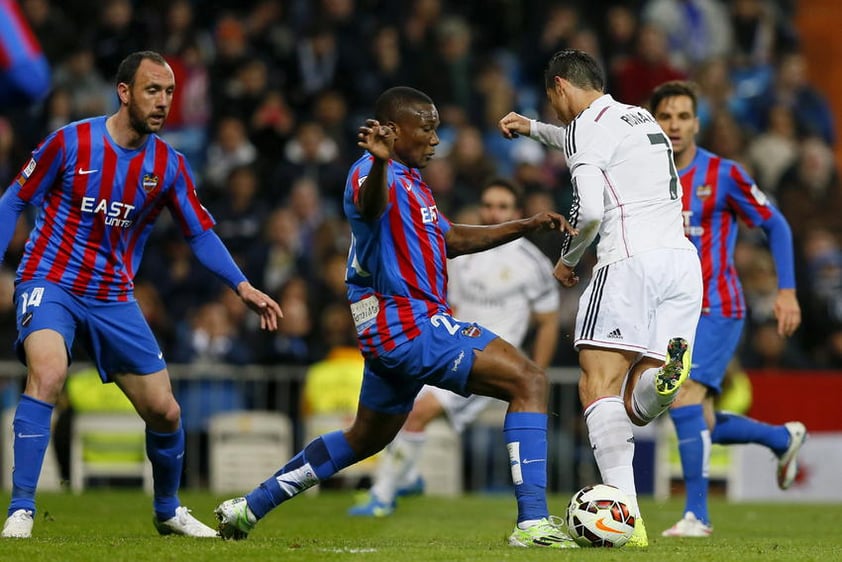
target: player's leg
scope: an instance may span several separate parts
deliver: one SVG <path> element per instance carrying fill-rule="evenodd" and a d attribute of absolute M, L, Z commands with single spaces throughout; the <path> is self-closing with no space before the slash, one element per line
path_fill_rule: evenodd
<path fill-rule="evenodd" d="M 219 521 L 219 532 L 223 538 L 237 540 L 246 538 L 257 522 L 279 505 L 322 481 L 329 478 L 339 471 L 382 450 L 395 436 L 406 419 L 407 414 L 378 412 L 360 404 L 354 422 L 349 429 L 325 434 L 313 440 L 278 471 L 245 496 L 225 501 L 216 508 L 215 512 Z"/>
<path fill-rule="evenodd" d="M 217 536 L 215 530 L 197 520 L 181 502 L 178 495 L 183 469 L 185 438 L 180 408 L 173 394 L 170 378 L 155 338 L 136 302 L 129 302 L 118 305 L 88 301 L 88 350 L 104 380 L 113 380 L 127 397 L 146 424 L 146 452 L 152 466 L 153 484 L 153 524 L 161 535 L 174 534 L 206 538 Z"/>
<path fill-rule="evenodd" d="M 807 431 L 805 425 L 798 421 L 791 421 L 781 425 L 772 425 L 747 417 L 725 412 L 715 412 L 715 425 L 711 437 L 713 443 L 726 445 L 733 444 L 753 443 L 763 445 L 772 450 L 778 458 L 777 473 L 777 481 L 780 488 L 785 490 L 791 486 L 797 474 L 797 456 L 807 437 Z"/>
<path fill-rule="evenodd" d="M 540 367 L 503 339 L 497 337 L 483 349 L 477 351 L 467 384 L 467 391 L 506 400 L 510 404 L 504 420 L 503 432 L 509 456 L 518 509 L 517 525 L 509 538 L 509 545 L 521 547 L 575 548 L 576 545 L 549 515 L 546 498 L 547 472 L 547 420 L 546 409 L 548 386 L 546 375 Z"/>
<path fill-rule="evenodd" d="M 644 302 L 648 303 L 647 315 L 638 318 L 645 318 L 649 337 L 640 360 L 631 370 L 626 386 L 625 399 L 630 419 L 637 425 L 647 424 L 663 413 L 678 396 L 680 388 L 689 376 L 691 369 L 691 360 L 702 303 L 702 280 L 698 256 L 691 251 L 672 250 L 644 254 L 636 264 L 646 271 L 642 289 Z"/>
<path fill-rule="evenodd" d="M 400 485 L 406 482 L 408 474 L 413 473 L 418 479 L 416 466 L 420 458 L 425 440 L 425 429 L 430 422 L 444 413 L 444 409 L 433 391 L 433 387 L 425 387 L 416 399 L 403 427 L 392 442 L 386 447 L 379 459 L 373 485 L 363 501 L 351 508 L 348 513 L 353 516 L 373 516 L 377 517 L 391 515 L 395 508 Z"/>
<path fill-rule="evenodd" d="M 381 376 L 376 369 L 385 369 L 382 356 L 376 362 L 366 361 L 357 413 L 350 428 L 322 435 L 313 440 L 280 469 L 245 496 L 225 501 L 215 509 L 220 533 L 224 539 L 245 539 L 258 521 L 279 505 L 331 476 L 341 470 L 380 451 L 393 440 L 405 421 L 415 398 L 423 383 L 401 374 L 419 368 L 413 362 L 412 352 L 415 342 L 398 349 L 389 365 L 388 376 Z"/>
<path fill-rule="evenodd" d="M 35 492 L 51 434 L 51 418 L 54 407 L 66 379 L 69 360 L 69 349 L 73 341 L 75 330 L 74 303 L 63 290 L 49 283 L 29 282 L 20 284 L 15 291 L 18 335 L 16 346 L 18 356 L 27 363 L 27 378 L 24 391 L 19 400 L 13 422 L 13 467 L 11 500 L 2 533 L 3 537 L 27 538 L 31 536 L 35 511 Z"/>
<path fill-rule="evenodd" d="M 714 425 L 712 404 L 713 396 L 719 392 L 727 365 L 739 342 L 743 321 L 708 314 L 700 317 L 696 332 L 693 353 L 693 367 L 688 380 L 670 409 L 670 415 L 675 427 L 685 484 L 685 506 L 682 519 L 661 534 L 665 536 L 687 536 L 700 537 L 709 536 L 712 530 L 708 507 L 708 470 L 710 458 L 711 434 L 710 430 Z"/>

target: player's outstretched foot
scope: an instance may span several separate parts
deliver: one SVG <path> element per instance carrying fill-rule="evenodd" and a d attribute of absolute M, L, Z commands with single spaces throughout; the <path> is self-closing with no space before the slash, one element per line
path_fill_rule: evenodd
<path fill-rule="evenodd" d="M 798 454 L 807 437 L 807 430 L 803 423 L 796 421 L 786 422 L 785 426 L 790 435 L 790 439 L 788 448 L 779 458 L 777 473 L 777 481 L 780 489 L 785 490 L 789 488 L 795 480 L 798 469 L 798 464 L 797 460 Z"/>
<path fill-rule="evenodd" d="M 212 528 L 202 523 L 193 516 L 191 514 L 189 509 L 183 506 L 178 506 L 173 517 L 164 521 L 160 521 L 157 517 L 153 516 L 153 523 L 160 535 L 177 535 L 201 538 L 210 538 L 218 536 L 216 531 Z"/>
<path fill-rule="evenodd" d="M 648 536 L 642 517 L 639 514 L 635 521 L 634 531 L 625 546 L 632 548 L 643 548 L 648 547 Z"/>
<path fill-rule="evenodd" d="M 425 482 L 422 476 L 418 476 L 418 478 L 408 485 L 400 487 L 396 490 L 396 497 L 405 497 L 419 495 L 423 495 L 425 488 Z"/>
<path fill-rule="evenodd" d="M 713 531 L 713 527 L 705 523 L 697 518 L 694 513 L 689 511 L 685 513 L 683 518 L 670 528 L 662 532 L 662 536 L 667 537 L 707 537 L 711 535 Z"/>
<path fill-rule="evenodd" d="M 579 546 L 566 532 L 563 528 L 559 517 L 551 516 L 548 518 L 544 518 L 538 523 L 526 529 L 520 529 L 517 525 L 508 540 L 510 546 L 521 547 L 531 547 L 564 549 L 571 548 L 579 548 Z"/>
<path fill-rule="evenodd" d="M 655 378 L 656 391 L 663 396 L 667 396 L 675 394 L 689 375 L 691 364 L 691 356 L 688 343 L 684 338 L 673 338 L 668 342 L 666 362 Z"/>
<path fill-rule="evenodd" d="M 11 514 L 4 523 L 1 536 L 4 538 L 30 538 L 34 522 L 32 510 L 18 509 Z"/>
<path fill-rule="evenodd" d="M 394 501 L 388 503 L 380 501 L 376 496 L 370 493 L 366 493 L 362 499 L 355 505 L 348 510 L 348 515 L 362 517 L 387 517 L 393 514 L 396 507 L 396 502 Z"/>
<path fill-rule="evenodd" d="M 249 507 L 244 497 L 238 497 L 225 501 L 215 508 L 214 512 L 218 521 L 218 528 L 219 536 L 226 540 L 239 540 L 246 539 L 257 523 L 257 519 Z"/>

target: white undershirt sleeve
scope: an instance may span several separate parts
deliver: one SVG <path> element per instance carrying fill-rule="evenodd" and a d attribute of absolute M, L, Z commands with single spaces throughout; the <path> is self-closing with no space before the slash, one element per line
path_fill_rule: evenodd
<path fill-rule="evenodd" d="M 573 226 L 579 229 L 579 235 L 571 237 L 565 245 L 561 259 L 564 264 L 570 267 L 577 265 L 585 251 L 590 245 L 598 233 L 603 219 L 604 211 L 603 195 L 605 184 L 605 179 L 601 170 L 596 166 L 588 164 L 582 164 L 575 167 L 572 174 L 572 181 L 574 192 L 573 206 L 569 216 L 577 218 Z"/>

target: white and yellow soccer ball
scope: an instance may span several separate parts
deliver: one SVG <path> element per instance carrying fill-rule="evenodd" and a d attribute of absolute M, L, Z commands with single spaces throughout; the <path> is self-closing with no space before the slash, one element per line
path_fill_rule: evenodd
<path fill-rule="evenodd" d="M 631 512 L 627 496 L 616 487 L 603 484 L 597 484 L 584 487 L 573 495 L 567 510 L 568 533 L 582 547 L 622 547 L 634 533 L 635 521 L 635 514 Z"/>

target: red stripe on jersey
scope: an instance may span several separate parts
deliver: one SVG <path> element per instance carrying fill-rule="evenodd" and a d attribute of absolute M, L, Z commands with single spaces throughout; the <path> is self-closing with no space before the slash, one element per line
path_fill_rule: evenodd
<path fill-rule="evenodd" d="M 718 180 L 721 158 L 713 156 L 709 163 L 705 179 L 705 185 L 710 186 L 711 192 L 703 204 L 703 216 L 706 221 L 704 236 L 708 239 L 705 255 L 705 259 L 712 261 L 714 252 L 718 253 L 719 263 L 727 263 L 727 237 L 730 230 L 730 225 L 727 221 L 723 221 L 718 225 L 721 244 L 718 250 L 712 247 L 713 220 L 716 202 L 718 195 Z M 722 307 L 723 316 L 730 317 L 731 309 L 730 288 L 724 271 L 720 271 L 716 279 L 709 279 L 715 284 Z"/>
<path fill-rule="evenodd" d="M 730 177 L 735 183 L 748 201 L 756 202 L 756 198 L 752 192 L 753 182 L 751 181 L 741 173 L 736 165 L 732 165 L 729 172 Z M 764 221 L 769 219 L 772 215 L 772 212 L 768 205 L 753 204 L 754 209 L 758 212 Z M 734 205 L 735 212 L 744 220 L 749 227 L 753 227 L 757 226 L 752 219 L 752 218 L 744 213 L 739 205 Z"/>
<path fill-rule="evenodd" d="M 65 140 L 64 130 L 59 130 L 48 145 L 44 149 L 34 170 L 23 184 L 18 194 L 21 199 L 28 202 L 37 192 L 43 180 L 45 175 L 55 163 L 54 161 L 60 150 L 64 150 Z M 63 166 L 63 161 L 59 166 Z M 24 167 L 29 166 L 27 163 Z"/>
<path fill-rule="evenodd" d="M 91 169 L 91 129 L 90 122 L 84 122 L 77 127 L 77 147 L 76 168 L 73 172 L 72 192 L 68 215 L 64 220 L 62 241 L 77 241 L 77 233 L 82 220 L 81 201 L 86 192 L 91 175 L 82 175 L 75 172 L 80 168 Z M 47 279 L 57 284 L 63 276 L 72 254 L 72 245 L 62 243 L 47 275 Z"/>
<path fill-rule="evenodd" d="M 119 301 L 128 301 L 128 287 L 120 285 L 118 278 L 121 274 L 117 274 L 117 268 L 122 265 L 122 257 L 119 251 L 119 240 L 122 234 L 122 230 L 120 226 L 113 225 L 107 230 L 108 236 L 107 242 L 109 246 L 108 259 L 97 291 L 96 298 L 106 300 L 113 289 L 117 288 L 119 292 L 117 296 Z M 144 163 L 146 154 L 145 150 L 131 159 L 123 186 L 123 201 L 129 201 L 134 202 L 142 168 Z M 109 199 L 112 193 L 109 189 Z M 103 239 L 103 244 L 107 241 Z"/>
<path fill-rule="evenodd" d="M 179 168 L 179 172 L 184 178 L 187 190 L 188 201 L 196 216 L 199 220 L 203 230 L 207 230 L 213 227 L 214 223 L 210 215 L 200 202 L 191 176 L 188 172 L 185 163 L 184 155 L 178 155 Z M 183 232 L 188 233 L 186 225 L 183 225 Z"/>
<path fill-rule="evenodd" d="M 701 221 L 702 233 L 699 252 L 702 264 L 704 283 L 703 309 L 710 308 L 709 290 L 711 283 L 718 284 L 717 280 L 713 279 L 714 274 L 713 245 L 714 217 L 718 188 L 717 176 L 720 163 L 719 157 L 709 160 L 703 185 L 710 187 L 710 193 L 702 202 Z"/>
<path fill-rule="evenodd" d="M 35 54 L 39 54 L 41 51 L 40 45 L 31 28 L 27 25 L 23 14 L 17 2 L 12 1 L 10 4 L 12 11 L 12 19 L 16 20 L 16 25 L 23 41 L 25 48 L 29 57 Z"/>
<path fill-rule="evenodd" d="M 46 196 L 46 201 L 44 217 L 44 225 L 41 231 L 40 236 L 33 249 L 21 274 L 21 281 L 31 280 L 40 263 L 56 223 L 56 216 L 61 203 L 61 196 L 59 192 L 48 188 Z M 64 131 L 59 131 L 44 151 L 40 158 L 44 165 L 35 169 L 19 192 L 19 198 L 29 202 L 38 189 L 47 170 L 53 165 L 55 157 L 64 144 Z M 57 177 L 56 181 L 60 181 Z"/>
<path fill-rule="evenodd" d="M 421 216 L 420 206 L 414 196 L 409 198 L 409 220 L 405 221 L 397 200 L 396 190 L 403 188 L 399 184 L 390 190 L 390 202 L 393 208 L 389 213 L 389 226 L 395 246 L 396 259 L 401 275 L 408 287 L 409 297 L 417 299 L 425 299 L 425 295 L 418 288 L 417 276 L 411 262 L 411 256 L 404 228 L 406 226 L 411 227 L 413 218 Z M 403 333 L 407 333 L 415 327 L 411 306 L 407 309 L 398 305 L 398 313 Z M 380 331 L 381 335 L 388 332 Z"/>

